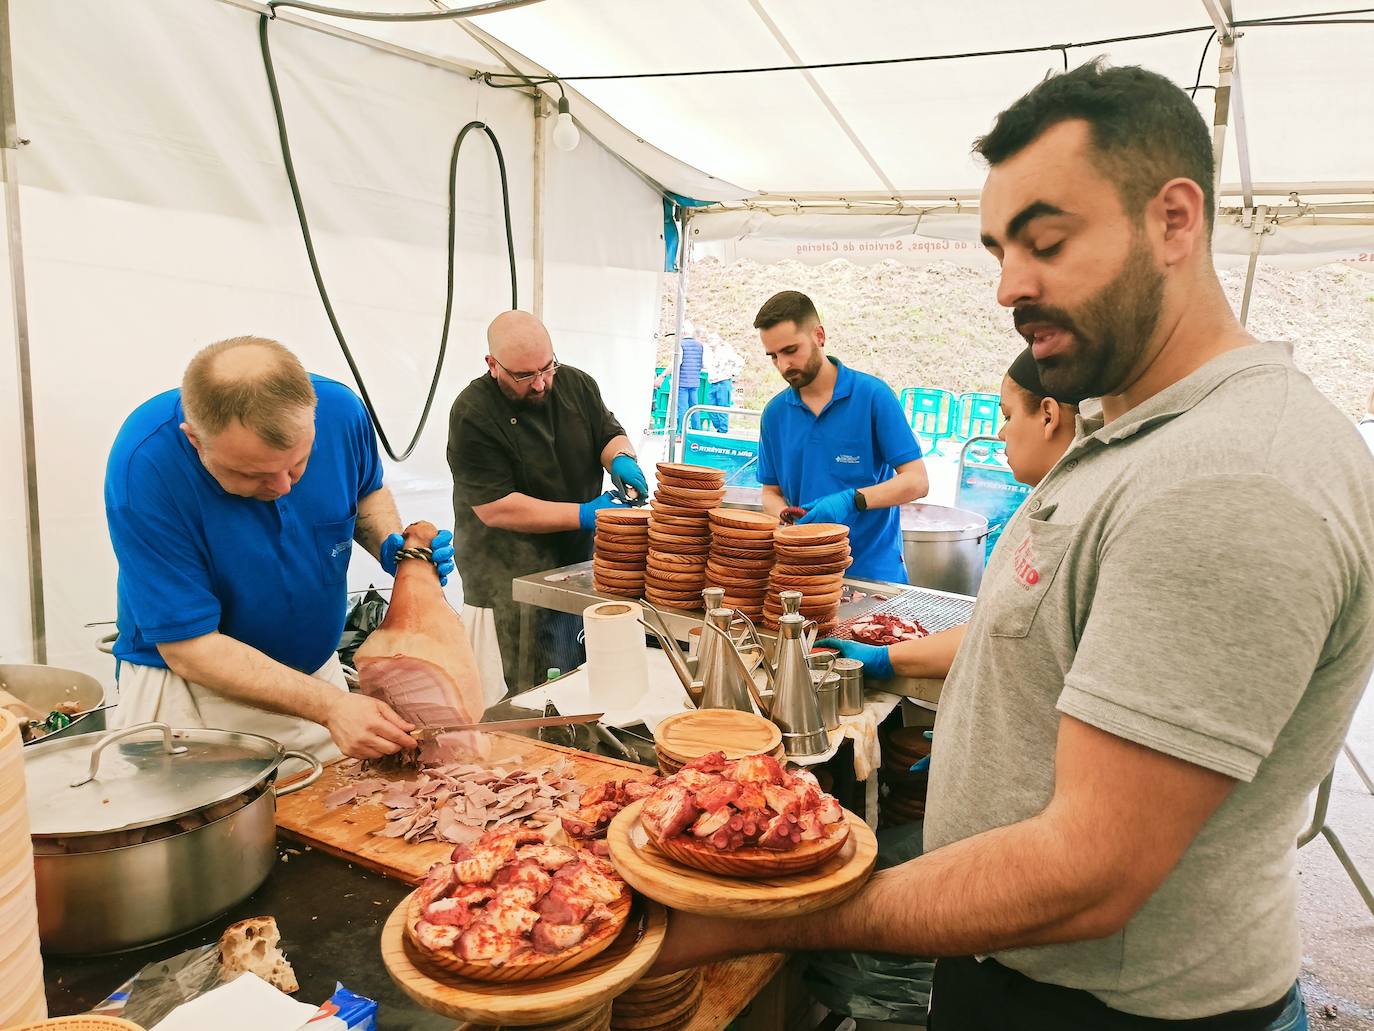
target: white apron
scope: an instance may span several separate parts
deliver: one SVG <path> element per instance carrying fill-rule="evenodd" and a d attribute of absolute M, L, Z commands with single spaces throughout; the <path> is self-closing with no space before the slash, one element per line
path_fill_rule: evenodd
<path fill-rule="evenodd" d="M 329 733 L 322 725 L 300 718 L 275 713 L 236 701 L 201 685 L 189 682 L 168 669 L 125 662 L 120 663 L 118 676 L 119 704 L 108 713 L 107 725 L 112 729 L 153 721 L 166 723 L 173 728 L 212 728 L 252 733 L 275 739 L 286 749 L 308 752 L 325 764 L 342 756 Z M 338 654 L 331 654 L 330 659 L 312 676 L 339 690 L 348 691 Z"/>
<path fill-rule="evenodd" d="M 489 707 L 504 699 L 507 691 L 504 669 L 496 627 L 495 613 L 493 609 L 463 605 L 462 618 L 480 676 L 484 706 Z"/>

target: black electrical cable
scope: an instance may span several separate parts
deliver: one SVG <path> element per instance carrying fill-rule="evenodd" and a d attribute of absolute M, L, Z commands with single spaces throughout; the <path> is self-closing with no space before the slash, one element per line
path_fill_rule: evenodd
<path fill-rule="evenodd" d="M 1195 82 L 1190 92 L 1190 97 L 1195 99 L 1196 93 L 1201 87 L 1201 78 L 1207 54 L 1212 43 L 1216 38 L 1215 28 L 1211 33 L 1204 47 L 1200 58 Z"/>
<path fill-rule="evenodd" d="M 493 88 L 508 88 L 564 82 L 608 81 L 733 75 L 854 68 L 1057 52 L 1063 52 L 1066 58 L 1068 49 L 1083 49 L 1190 34 L 1216 31 L 1212 25 L 1201 25 L 1078 42 L 891 58 L 718 69 L 702 69 L 675 71 L 570 75 L 527 78 L 519 73 L 483 73 L 480 79 Z M 1374 24 L 1372 19 L 1342 19 L 1343 15 L 1374 14 L 1374 8 L 1358 8 L 1275 16 L 1233 22 L 1233 28 Z M 519 78 L 519 83 L 504 83 L 493 80 Z"/>
<path fill-rule="evenodd" d="M 398 454 L 390 443 L 333 308 L 320 269 L 292 157 L 283 108 L 268 39 L 269 15 L 260 17 L 259 35 L 261 50 L 276 121 L 283 160 L 312 273 L 328 319 L 386 454 L 397 462 L 405 461 L 413 452 L 425 427 L 437 389 L 445 357 L 453 309 L 455 260 L 457 163 L 463 141 L 473 129 L 482 129 L 493 146 L 500 174 L 511 286 L 511 309 L 518 308 L 518 289 L 507 175 L 502 149 L 492 129 L 478 120 L 467 123 L 457 135 L 451 153 L 448 188 L 449 217 L 448 222 L 446 306 L 436 363 L 416 430 L 405 450 Z"/>

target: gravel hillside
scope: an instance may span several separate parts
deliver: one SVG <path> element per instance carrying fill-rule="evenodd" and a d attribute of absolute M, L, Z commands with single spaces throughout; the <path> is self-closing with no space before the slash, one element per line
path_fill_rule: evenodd
<path fill-rule="evenodd" d="M 762 302 L 781 289 L 801 289 L 816 301 L 827 327 L 830 351 L 856 368 L 883 376 L 894 388 L 916 385 L 945 387 L 956 392 L 972 390 L 996 391 L 1007 364 L 1023 344 L 1011 328 L 1010 314 L 995 303 L 995 271 L 938 263 L 915 268 L 891 262 L 860 266 L 841 260 L 818 266 L 787 262 L 769 266 L 744 260 L 727 265 L 710 258 L 689 267 L 687 313 L 699 333 L 717 331 L 747 358 L 745 370 L 736 383 L 736 405 L 759 409 L 783 385 L 763 356 L 751 321 Z M 1261 264 L 1252 300 L 1249 328 L 1259 337 L 1294 341 L 1298 363 L 1341 410 L 1352 417 L 1362 413 L 1374 383 L 1374 275 L 1339 265 L 1300 271 L 1266 269 Z M 677 276 L 667 273 L 664 284 L 657 364 L 667 366 L 671 356 Z M 1237 269 L 1221 275 L 1237 310 L 1245 274 Z"/>

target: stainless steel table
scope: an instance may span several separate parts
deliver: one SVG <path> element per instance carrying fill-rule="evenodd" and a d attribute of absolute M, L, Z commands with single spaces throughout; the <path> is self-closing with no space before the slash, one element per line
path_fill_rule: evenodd
<path fill-rule="evenodd" d="M 576 614 L 599 602 L 625 599 L 595 591 L 593 581 L 591 560 L 513 579 L 512 599 L 521 605 L 517 691 L 533 688 L 533 608 Z M 902 615 L 914 615 L 932 633 L 963 623 L 968 619 L 974 601 L 972 597 L 918 587 L 846 578 L 844 582 L 864 597 L 841 605 L 838 618 L 841 624 L 876 611 L 892 611 Z M 933 703 L 941 681 L 897 679 L 869 686 Z M 660 607 L 670 632 L 681 642 L 686 642 L 690 630 L 702 624 L 702 611 L 690 612 Z M 774 635 L 760 626 L 759 632 L 768 641 Z"/>

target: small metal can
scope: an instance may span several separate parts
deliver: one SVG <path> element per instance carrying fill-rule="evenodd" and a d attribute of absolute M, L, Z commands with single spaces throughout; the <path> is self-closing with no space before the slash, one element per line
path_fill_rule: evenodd
<path fill-rule="evenodd" d="M 838 712 L 842 715 L 855 715 L 862 712 L 864 703 L 864 665 L 862 661 L 852 658 L 842 657 L 835 660 L 832 667 L 833 671 L 839 678 L 839 693 Z"/>
<path fill-rule="evenodd" d="M 813 687 L 816 692 L 822 722 L 827 731 L 834 730 L 840 726 L 839 709 L 840 681 L 838 675 L 830 671 L 816 670 L 811 673 Z"/>

